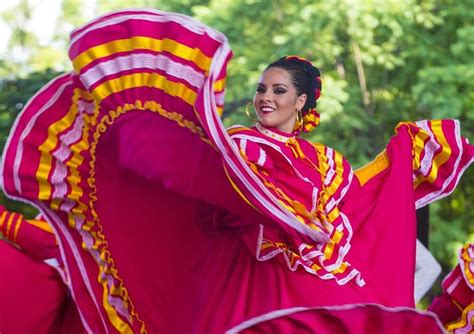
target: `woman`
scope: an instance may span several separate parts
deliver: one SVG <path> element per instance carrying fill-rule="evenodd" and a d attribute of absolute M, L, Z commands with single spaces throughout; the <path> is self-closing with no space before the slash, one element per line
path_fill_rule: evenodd
<path fill-rule="evenodd" d="M 72 32 L 69 54 L 75 70 L 52 81 L 31 100 L 17 120 L 4 153 L 2 178 L 6 194 L 30 202 L 38 207 L 56 234 L 65 278 L 86 332 L 183 332 L 220 333 L 254 316 L 294 306 L 319 307 L 328 312 L 333 305 L 373 303 L 356 314 L 391 319 L 390 327 L 415 329 L 418 319 L 439 331 L 438 323 L 429 315 L 418 315 L 408 307 L 412 307 L 415 243 L 414 209 L 451 192 L 465 167 L 472 161 L 473 149 L 456 132 L 459 126 L 454 120 L 401 124 L 386 150 L 371 164 L 354 173 L 341 154 L 321 144 L 312 144 L 296 136 L 319 123 L 315 108 L 320 89 L 319 72 L 307 61 L 289 56 L 270 65 L 260 79 L 253 103 L 261 123 L 254 128 L 234 127 L 226 131 L 218 118 L 223 106 L 226 65 L 232 54 L 223 35 L 185 16 L 145 10 L 129 10 L 105 15 Z M 400 321 L 396 314 L 411 314 Z M 393 198 L 394 193 L 406 194 L 403 198 Z"/>

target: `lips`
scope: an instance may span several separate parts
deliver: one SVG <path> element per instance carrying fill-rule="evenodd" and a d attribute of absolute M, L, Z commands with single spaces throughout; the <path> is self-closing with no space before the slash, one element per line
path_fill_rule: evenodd
<path fill-rule="evenodd" d="M 260 106 L 260 111 L 264 114 L 268 114 L 275 111 L 275 108 L 268 106 L 262 106 L 261 108 Z"/>

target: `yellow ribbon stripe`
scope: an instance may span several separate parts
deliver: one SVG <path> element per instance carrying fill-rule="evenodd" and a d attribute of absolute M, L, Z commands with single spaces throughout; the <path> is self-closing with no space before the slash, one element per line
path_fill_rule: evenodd
<path fill-rule="evenodd" d="M 83 194 L 83 189 L 78 185 L 81 181 L 81 177 L 79 173 L 79 167 L 84 163 L 84 157 L 81 153 L 89 149 L 90 145 L 89 140 L 90 116 L 84 115 L 84 125 L 82 129 L 82 139 L 70 147 L 71 149 L 72 156 L 67 163 L 68 170 L 69 172 L 67 178 L 68 183 L 71 188 L 71 192 L 67 195 L 67 198 L 79 204 L 73 208 L 72 211 L 77 214 L 81 214 L 87 209 L 87 205 L 81 202 L 80 199 Z"/>
<path fill-rule="evenodd" d="M 8 239 L 9 237 L 11 226 L 13 222 L 14 217 L 16 214 L 11 213 L 7 223 L 6 231 L 6 235 L 5 235 Z"/>
<path fill-rule="evenodd" d="M 127 89 L 139 87 L 151 87 L 160 89 L 173 96 L 179 97 L 190 105 L 194 105 L 197 96 L 196 92 L 185 85 L 177 82 L 169 81 L 163 76 L 156 73 L 136 73 L 127 75 L 107 81 L 96 87 L 93 91 L 93 93 L 100 101 L 108 97 L 109 95 L 120 92 Z"/>
<path fill-rule="evenodd" d="M 105 282 L 102 284 L 104 288 L 103 291 L 103 304 L 106 311 L 108 315 L 109 319 L 114 327 L 119 333 L 128 334 L 133 334 L 133 331 L 129 324 L 122 320 L 115 309 L 111 306 L 108 300 L 108 293 L 109 295 L 107 282 Z M 100 283 L 100 279 L 99 277 L 99 281 Z M 131 319 L 128 320 L 131 321 Z"/>
<path fill-rule="evenodd" d="M 26 220 L 25 222 L 31 225 L 48 233 L 54 234 L 52 227 L 46 221 L 40 220 L 36 220 L 32 219 L 34 220 Z"/>
<path fill-rule="evenodd" d="M 425 148 L 426 142 L 430 137 L 427 132 L 421 129 L 419 129 L 421 130 L 417 133 L 413 135 L 410 130 L 413 148 L 412 150 L 413 158 L 413 169 L 415 170 L 421 167 L 421 155 Z"/>
<path fill-rule="evenodd" d="M 373 178 L 390 166 L 390 163 L 388 155 L 386 151 L 384 150 L 372 161 L 360 168 L 354 171 L 355 175 L 359 181 L 360 185 L 363 186 Z"/>
<path fill-rule="evenodd" d="M 15 244 L 17 239 L 17 238 L 20 227 L 23 221 L 23 218 L 20 214 L 16 222 L 12 239 L 11 239 Z"/>
<path fill-rule="evenodd" d="M 87 65 L 96 60 L 113 54 L 132 51 L 141 49 L 152 50 L 159 52 L 166 51 L 185 60 L 192 62 L 198 66 L 207 76 L 211 62 L 211 58 L 207 56 L 199 49 L 189 47 L 174 40 L 165 38 L 163 39 L 157 39 L 141 36 L 135 36 L 128 39 L 122 39 L 113 41 L 93 47 L 81 53 L 72 61 L 74 69 L 78 73 Z"/>
<path fill-rule="evenodd" d="M 344 162 L 342 154 L 334 150 L 334 158 L 335 176 L 333 179 L 332 183 L 326 186 L 324 194 L 322 194 L 323 198 L 323 205 L 326 205 L 339 188 L 344 180 L 342 176 L 344 172 Z M 324 251 L 324 255 L 325 259 L 330 259 L 333 254 L 335 245 L 342 237 L 342 235 L 336 233 L 332 236 L 332 240 L 326 244 Z M 334 222 L 340 215 L 337 205 L 326 215 L 330 223 Z"/>
<path fill-rule="evenodd" d="M 58 145 L 59 135 L 61 133 L 65 130 L 71 127 L 77 116 L 78 111 L 77 102 L 79 97 L 78 90 L 74 90 L 71 105 L 66 115 L 58 121 L 52 124 L 48 129 L 48 138 L 40 145 L 38 149 L 41 153 L 39 166 L 36 172 L 36 177 L 39 187 L 38 199 L 43 200 L 49 200 L 51 196 L 51 185 L 48 179 L 52 166 L 52 161 L 53 157 L 51 153 Z"/>
<path fill-rule="evenodd" d="M 471 302 L 463 311 L 460 318 L 452 323 L 446 325 L 446 328 L 449 333 L 453 333 L 455 329 L 466 329 L 467 325 L 468 325 L 468 321 L 473 321 L 473 319 L 468 319 L 468 313 L 469 313 L 474 310 L 474 302 Z"/>
<path fill-rule="evenodd" d="M 225 88 L 226 79 L 224 78 L 219 80 L 218 80 L 214 82 L 213 86 L 214 92 L 219 93 L 217 92 L 222 92 Z"/>
<path fill-rule="evenodd" d="M 434 121 L 431 121 L 431 128 L 436 140 L 438 141 L 442 148 L 442 151 L 436 155 L 433 159 L 432 163 L 432 167 L 430 173 L 427 177 L 419 176 L 416 180 L 414 185 L 415 189 L 423 182 L 426 181 L 433 184 L 437 178 L 439 169 L 442 165 L 448 161 L 451 155 L 452 151 L 442 129 L 442 121 L 438 120 Z"/>
<path fill-rule="evenodd" d="M 326 188 L 326 190 L 325 194 L 324 194 L 326 202 L 334 195 L 341 185 L 344 180 L 343 181 L 344 166 L 344 162 L 342 154 L 334 150 L 335 177 L 333 177 L 333 181 Z M 330 192 L 326 191 L 329 190 L 330 190 Z"/>
<path fill-rule="evenodd" d="M 471 270 L 471 266 L 470 266 L 474 261 L 470 256 L 469 253 L 469 248 L 474 246 L 472 246 L 468 243 L 462 248 L 461 255 L 461 259 L 464 263 L 464 275 L 471 285 L 474 285 L 474 278 L 473 273 Z"/>
<path fill-rule="evenodd" d="M 2 229 L 4 222 L 8 213 L 9 212 L 5 211 L 3 212 L 2 213 L 2 214 L 0 218 L 0 230 Z"/>

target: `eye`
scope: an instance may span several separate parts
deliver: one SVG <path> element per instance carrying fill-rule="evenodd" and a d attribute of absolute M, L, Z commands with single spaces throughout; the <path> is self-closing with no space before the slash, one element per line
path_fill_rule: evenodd
<path fill-rule="evenodd" d="M 276 88 L 274 91 L 274 93 L 278 95 L 284 94 L 288 91 L 286 89 L 282 88 Z"/>
<path fill-rule="evenodd" d="M 265 87 L 261 86 L 257 86 L 256 91 L 258 93 L 264 93 L 265 91 Z"/>

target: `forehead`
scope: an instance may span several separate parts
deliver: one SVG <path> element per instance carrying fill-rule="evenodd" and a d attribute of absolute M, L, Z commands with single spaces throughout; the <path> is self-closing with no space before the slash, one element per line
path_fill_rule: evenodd
<path fill-rule="evenodd" d="M 259 83 L 268 86 L 276 85 L 281 84 L 288 86 L 293 86 L 291 79 L 292 79 L 290 73 L 285 70 L 280 68 L 272 67 L 273 68 L 266 69 L 262 74 L 259 80 Z"/>

